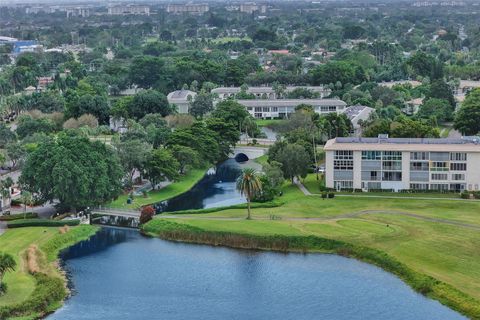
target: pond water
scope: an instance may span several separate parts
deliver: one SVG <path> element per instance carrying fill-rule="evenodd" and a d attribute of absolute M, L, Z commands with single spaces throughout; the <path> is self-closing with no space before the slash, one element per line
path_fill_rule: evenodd
<path fill-rule="evenodd" d="M 137 231 L 129 229 L 103 228 L 97 235 L 70 248 L 61 255 L 73 285 L 73 295 L 60 310 L 49 316 L 47 320 L 136 319 L 321 319 L 437 319 L 464 319 L 461 315 L 434 301 L 419 295 L 397 278 L 376 267 L 355 260 L 333 255 L 315 254 L 286 254 L 230 249 L 226 248 L 177 243 L 143 237 Z"/>

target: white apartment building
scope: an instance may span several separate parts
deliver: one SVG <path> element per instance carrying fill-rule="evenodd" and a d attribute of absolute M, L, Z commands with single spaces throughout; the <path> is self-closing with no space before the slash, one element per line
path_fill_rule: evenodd
<path fill-rule="evenodd" d="M 326 154 L 326 187 L 338 189 L 390 189 L 395 191 L 404 190 L 433 190 L 444 191 L 451 190 L 460 192 L 464 190 L 473 191 L 478 191 L 480 184 L 480 137 L 464 137 L 457 139 L 388 138 L 388 135 L 381 135 L 377 138 L 337 138 L 329 140 L 324 147 Z"/>
<path fill-rule="evenodd" d="M 259 87 L 248 87 L 246 90 L 247 93 L 254 95 L 256 99 L 277 99 L 282 97 L 278 97 L 276 92 L 273 87 L 261 86 Z M 212 89 L 211 93 L 215 93 L 221 101 L 228 98 L 234 98 L 236 94 L 241 92 L 241 87 L 220 87 L 218 88 Z M 325 97 L 331 94 L 331 89 L 321 86 L 287 86 L 284 92 L 288 93 L 300 88 L 309 90 L 319 94 L 319 98 Z"/>
<path fill-rule="evenodd" d="M 347 105 L 344 101 L 336 99 L 274 99 L 270 100 L 258 99 L 250 99 L 248 100 L 235 100 L 239 103 L 244 106 L 251 115 L 256 118 L 272 119 L 275 118 L 288 118 L 289 115 L 295 112 L 296 107 L 302 104 L 313 106 L 315 112 L 321 114 L 336 112 L 337 114 L 345 112 Z"/>

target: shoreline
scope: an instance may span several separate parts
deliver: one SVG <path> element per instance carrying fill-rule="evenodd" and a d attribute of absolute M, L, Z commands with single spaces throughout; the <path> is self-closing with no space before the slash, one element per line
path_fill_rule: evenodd
<path fill-rule="evenodd" d="M 44 243 L 38 246 L 38 262 L 41 267 L 38 272 L 23 271 L 34 278 L 35 284 L 32 292 L 22 301 L 0 307 L 0 319 L 42 319 L 62 306 L 64 302 L 71 295 L 67 272 L 63 267 L 60 257 L 62 251 L 80 242 L 88 239 L 98 232 L 99 227 L 83 225 L 72 228 L 66 233 L 58 233 Z M 24 253 L 26 249 L 24 249 L 19 256 L 22 265 L 27 264 L 25 260 Z M 15 272 L 22 272 L 19 264 Z M 43 227 L 31 227 L 34 228 L 45 228 Z"/>
<path fill-rule="evenodd" d="M 480 304 L 477 300 L 452 286 L 432 277 L 413 270 L 401 262 L 382 251 L 337 240 L 312 236 L 260 235 L 232 232 L 214 231 L 162 219 L 155 219 L 140 228 L 140 232 L 146 236 L 155 237 L 170 241 L 229 247 L 239 249 L 282 252 L 336 254 L 342 256 L 356 259 L 360 261 L 374 265 L 398 277 L 416 292 L 422 295 L 435 300 L 467 317 L 474 319 L 480 319 Z"/>

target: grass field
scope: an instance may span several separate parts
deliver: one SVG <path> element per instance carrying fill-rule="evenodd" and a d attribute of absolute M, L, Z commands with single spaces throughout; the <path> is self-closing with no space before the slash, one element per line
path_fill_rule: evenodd
<path fill-rule="evenodd" d="M 115 208 L 136 209 L 146 205 L 155 203 L 177 196 L 189 190 L 199 181 L 200 181 L 205 174 L 206 170 L 204 169 L 194 169 L 189 171 L 186 175 L 182 176 L 180 180 L 161 189 L 148 192 L 147 197 L 136 196 L 132 204 L 127 204 L 128 194 L 123 194 L 116 200 L 106 205 Z"/>
<path fill-rule="evenodd" d="M 222 38 L 213 39 L 212 42 L 218 44 L 223 44 L 225 43 L 239 41 L 243 40 L 251 42 L 252 41 L 251 38 L 247 37 L 242 37 L 244 38 L 238 37 L 220 37 Z"/>
<path fill-rule="evenodd" d="M 36 283 L 35 279 L 29 272 L 25 258 L 25 253 L 28 247 L 33 244 L 37 246 L 40 252 L 38 258 L 39 272 L 53 278 L 63 278 L 58 269 L 54 263 L 60 250 L 79 241 L 87 238 L 97 231 L 97 227 L 83 225 L 77 227 L 71 228 L 69 232 L 61 234 L 58 227 L 33 227 L 13 229 L 7 230 L 0 238 L 0 251 L 11 254 L 15 259 L 17 266 L 14 272 L 10 272 L 5 275 L 4 280 L 8 286 L 8 290 L 6 294 L 0 297 L 0 308 L 20 303 L 28 299 L 35 289 Z"/>
<path fill-rule="evenodd" d="M 255 123 L 256 122 L 258 126 L 263 127 L 268 127 L 282 123 L 285 120 L 279 119 L 255 119 Z"/>
<path fill-rule="evenodd" d="M 317 196 L 304 196 L 295 186 L 287 185 L 281 198 L 286 203 L 282 206 L 275 208 L 257 208 L 253 210 L 253 221 L 244 220 L 247 212 L 243 209 L 227 210 L 201 215 L 186 215 L 174 221 L 208 230 L 244 233 L 255 235 L 311 235 L 342 241 L 383 251 L 402 262 L 417 272 L 431 276 L 453 286 L 480 301 L 480 253 L 478 246 L 480 235 L 480 202 L 444 200 L 396 199 L 382 199 L 355 197 L 339 197 L 324 200 Z"/>

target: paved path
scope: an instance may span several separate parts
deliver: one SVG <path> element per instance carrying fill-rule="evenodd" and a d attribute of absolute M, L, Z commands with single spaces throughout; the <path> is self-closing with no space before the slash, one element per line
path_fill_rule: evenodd
<path fill-rule="evenodd" d="M 1 221 L 0 222 L 0 235 L 2 235 L 6 230 L 7 226 L 5 222 Z"/>
<path fill-rule="evenodd" d="M 301 182 L 298 178 L 294 178 L 294 182 L 304 194 L 304 195 L 309 196 L 313 195 L 312 194 Z"/>

